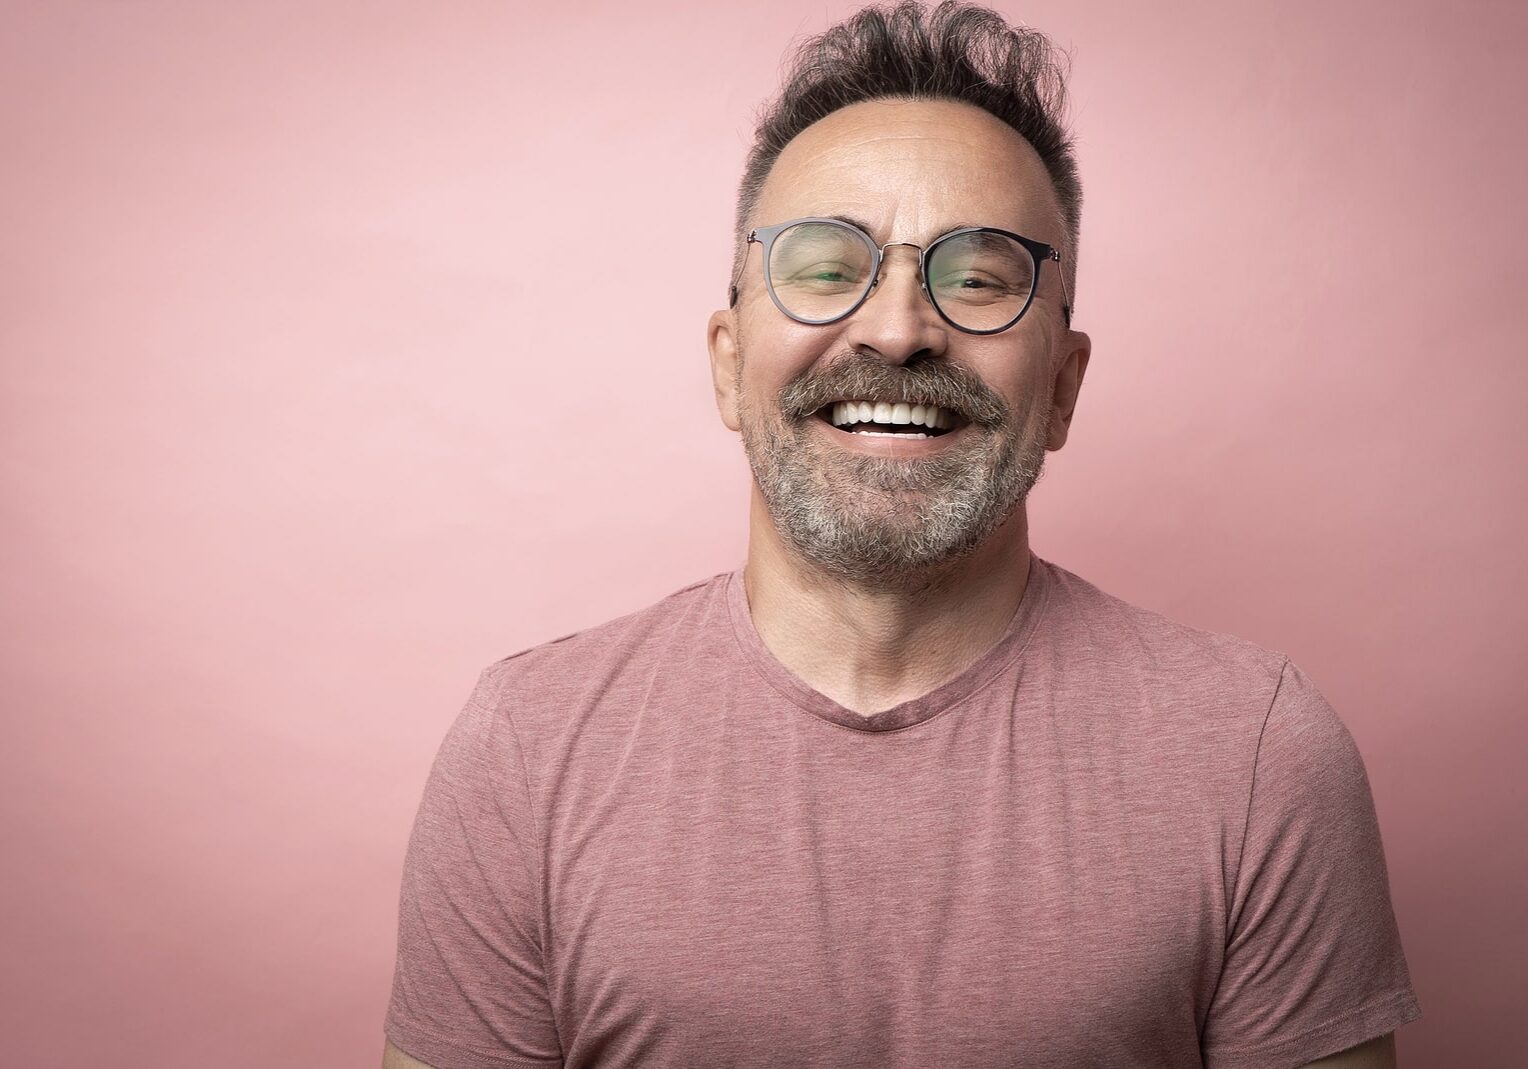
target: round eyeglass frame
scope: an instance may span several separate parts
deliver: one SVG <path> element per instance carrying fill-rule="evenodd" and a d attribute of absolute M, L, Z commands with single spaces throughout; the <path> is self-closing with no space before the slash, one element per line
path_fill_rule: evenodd
<path fill-rule="evenodd" d="M 841 321 L 856 312 L 869 298 L 880 282 L 885 249 L 899 244 L 919 249 L 919 282 L 924 296 L 943 320 L 956 330 L 973 335 L 993 335 L 1010 329 L 1022 319 L 1033 303 L 1040 284 L 1041 264 L 1047 261 L 1056 262 L 1063 292 L 1062 312 L 1066 323 L 1070 327 L 1071 308 L 1063 273 L 1059 269 L 1062 254 L 1052 246 L 996 227 L 964 227 L 940 235 L 924 247 L 911 242 L 890 242 L 878 246 L 872 237 L 859 227 L 843 219 L 827 217 L 805 217 L 784 222 L 773 226 L 754 228 L 746 235 L 746 245 L 758 244 L 762 245 L 764 281 L 771 300 L 780 312 L 794 321 L 809 325 L 825 325 Z M 1012 319 L 1002 326 L 987 330 L 972 329 L 955 322 L 931 295 L 927 282 L 927 263 L 933 252 L 946 241 L 971 233 L 991 233 L 1013 240 L 1029 253 L 1034 268 L 1030 290 L 1022 307 Z M 786 230 L 803 223 L 829 224 L 849 231 L 861 239 L 872 252 L 871 281 L 853 305 L 843 312 L 825 319 L 809 319 L 795 314 L 787 309 L 775 293 L 769 266 L 774 240 Z M 746 261 L 729 287 L 729 307 L 734 307 L 738 299 L 738 286 Z"/>

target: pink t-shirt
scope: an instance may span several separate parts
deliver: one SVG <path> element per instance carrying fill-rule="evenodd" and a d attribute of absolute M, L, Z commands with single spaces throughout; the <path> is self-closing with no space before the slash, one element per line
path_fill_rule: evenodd
<path fill-rule="evenodd" d="M 638 612 L 507 657 L 487 668 L 436 756 L 410 842 L 402 881 L 398 961 L 384 1030 L 398 1047 L 437 1069 L 759 1067 L 1285 1069 L 1379 1036 L 1420 1016 L 1391 904 L 1384 853 L 1365 767 L 1349 730 L 1290 659 L 1239 638 L 1191 628 L 1112 597 L 1069 571 L 1032 555 L 1029 585 L 1006 635 L 969 668 L 928 694 L 867 718 L 844 708 L 793 676 L 759 639 L 738 571 L 697 582 Z"/>

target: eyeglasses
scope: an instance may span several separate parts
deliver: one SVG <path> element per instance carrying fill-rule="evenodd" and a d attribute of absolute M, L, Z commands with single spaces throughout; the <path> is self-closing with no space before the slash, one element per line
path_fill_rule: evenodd
<path fill-rule="evenodd" d="M 775 306 L 788 317 L 804 324 L 823 325 L 847 318 L 865 302 L 879 283 L 885 248 L 903 244 L 919 249 L 921 289 L 943 320 L 962 332 L 985 335 L 1000 333 L 1018 323 L 1033 302 L 1043 261 L 1061 262 L 1060 252 L 1049 245 L 994 227 L 968 227 L 949 231 L 925 247 L 909 242 L 891 242 L 879 246 L 860 228 L 838 219 L 810 217 L 749 231 L 746 243 L 763 245 L 765 285 Z M 1062 311 L 1069 326 L 1071 307 L 1058 266 L 1063 292 Z M 737 304 L 737 278 L 729 288 L 729 307 Z"/>

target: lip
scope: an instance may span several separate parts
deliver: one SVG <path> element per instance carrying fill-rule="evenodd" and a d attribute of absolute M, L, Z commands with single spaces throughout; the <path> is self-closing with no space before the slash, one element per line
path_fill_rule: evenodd
<path fill-rule="evenodd" d="M 913 459 L 936 455 L 946 451 L 955 445 L 954 439 L 963 439 L 972 425 L 967 422 L 937 437 L 921 438 L 859 435 L 839 429 L 823 419 L 814 415 L 806 418 L 808 423 L 816 425 L 815 433 L 824 435 L 831 444 L 846 451 L 872 456 Z"/>

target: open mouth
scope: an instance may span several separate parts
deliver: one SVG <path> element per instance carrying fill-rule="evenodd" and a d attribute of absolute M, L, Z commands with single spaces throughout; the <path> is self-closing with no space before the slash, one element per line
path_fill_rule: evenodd
<path fill-rule="evenodd" d="M 829 403 L 814 414 L 839 430 L 858 435 L 897 437 L 917 439 L 939 437 L 963 425 L 964 421 L 954 410 L 925 403 L 863 400 L 843 400 Z"/>

